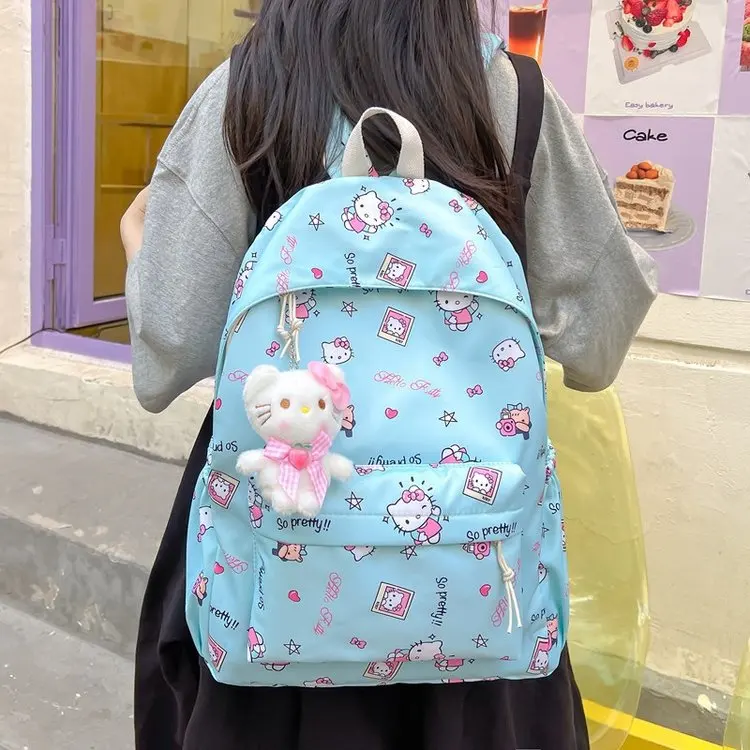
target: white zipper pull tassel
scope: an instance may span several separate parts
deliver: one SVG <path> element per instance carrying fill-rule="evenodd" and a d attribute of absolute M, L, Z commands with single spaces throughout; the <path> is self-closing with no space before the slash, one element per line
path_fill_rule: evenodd
<path fill-rule="evenodd" d="M 516 577 L 515 571 L 510 567 L 504 557 L 502 549 L 502 542 L 497 542 L 497 558 L 503 574 L 503 580 L 505 584 L 506 592 L 510 604 L 509 611 L 509 623 L 507 633 L 512 633 L 514 626 L 514 616 L 518 627 L 522 627 L 522 622 L 519 605 L 514 586 Z"/>
<path fill-rule="evenodd" d="M 293 293 L 288 293 L 280 296 L 280 318 L 277 330 L 280 336 L 285 343 L 280 356 L 283 358 L 288 351 L 294 367 L 299 364 L 299 335 L 304 322 L 296 317 L 296 295 Z"/>

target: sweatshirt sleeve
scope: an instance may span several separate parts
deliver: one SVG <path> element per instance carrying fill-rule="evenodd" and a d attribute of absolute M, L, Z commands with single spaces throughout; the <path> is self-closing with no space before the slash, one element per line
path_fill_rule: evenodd
<path fill-rule="evenodd" d="M 618 214 L 608 178 L 597 163 L 576 120 L 552 86 L 547 82 L 542 130 L 534 164 L 526 212 L 528 259 L 528 281 L 532 303 L 547 355 L 564 367 L 566 386 L 581 391 L 602 391 L 616 379 L 630 345 L 657 294 L 656 265 L 649 255 L 627 235 Z M 490 72 L 490 89 L 506 149 L 513 147 L 518 84 L 512 66 L 504 55 L 499 55 Z"/>
<path fill-rule="evenodd" d="M 242 259 L 255 231 L 255 221 L 237 171 L 225 147 L 222 132 L 227 69 L 225 64 L 209 77 L 187 105 L 160 154 L 152 181 L 147 208 L 143 247 L 127 269 L 126 294 L 131 335 L 133 379 L 136 395 L 143 407 L 152 412 L 163 411 L 176 397 L 199 381 L 213 374 L 232 289 Z"/>

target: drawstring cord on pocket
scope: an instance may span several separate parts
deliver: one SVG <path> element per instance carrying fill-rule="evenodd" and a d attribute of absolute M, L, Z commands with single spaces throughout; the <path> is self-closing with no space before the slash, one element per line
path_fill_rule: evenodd
<path fill-rule="evenodd" d="M 296 312 L 296 295 L 293 293 L 288 293 L 280 296 L 280 318 L 277 330 L 280 336 L 285 343 L 280 356 L 283 358 L 288 352 L 293 366 L 299 365 L 299 335 L 303 325 L 303 321 L 298 318 Z"/>
<path fill-rule="evenodd" d="M 522 622 L 519 605 L 514 586 L 516 577 L 515 571 L 510 567 L 504 557 L 502 549 L 502 542 L 497 542 L 497 558 L 503 574 L 503 579 L 510 605 L 509 610 L 509 623 L 507 631 L 509 633 L 513 632 L 514 622 L 514 616 L 517 623 L 518 627 L 522 627 Z"/>

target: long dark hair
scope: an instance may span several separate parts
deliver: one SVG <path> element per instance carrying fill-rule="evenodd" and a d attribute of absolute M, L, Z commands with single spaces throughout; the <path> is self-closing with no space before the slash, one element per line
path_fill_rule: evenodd
<path fill-rule="evenodd" d="M 326 179 L 325 152 L 337 104 L 352 123 L 370 106 L 388 107 L 404 116 L 418 128 L 424 142 L 427 176 L 456 188 L 478 200 L 503 229 L 513 234 L 513 195 L 508 163 L 498 140 L 485 77 L 477 0 L 265 0 L 257 23 L 235 51 L 231 69 L 224 127 L 226 143 L 240 171 L 249 199 L 263 220 L 301 188 Z M 364 135 L 376 169 L 395 164 L 399 137 L 388 118 L 379 117 L 367 122 Z"/>

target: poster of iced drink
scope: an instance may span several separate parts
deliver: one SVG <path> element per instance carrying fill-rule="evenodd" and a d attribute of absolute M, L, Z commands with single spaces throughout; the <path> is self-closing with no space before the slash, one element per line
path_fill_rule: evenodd
<path fill-rule="evenodd" d="M 541 65 L 543 56 L 544 40 L 549 0 L 541 0 L 541 2 L 515 3 L 511 0 L 509 11 L 509 33 L 508 46 L 511 52 L 534 57 Z"/>

